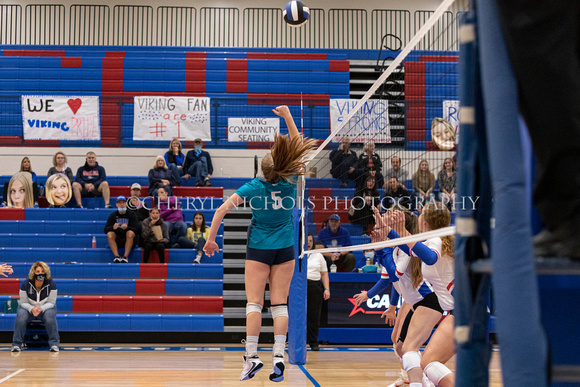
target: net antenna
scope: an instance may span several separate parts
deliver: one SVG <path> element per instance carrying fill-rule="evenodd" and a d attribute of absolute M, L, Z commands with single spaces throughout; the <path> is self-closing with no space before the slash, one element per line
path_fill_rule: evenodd
<path fill-rule="evenodd" d="M 364 105 L 377 90 L 403 61 L 419 42 L 429 31 L 454 2 L 456 0 L 444 0 L 417 33 L 391 63 L 388 67 L 364 95 L 336 129 L 332 131 L 325 141 L 314 151 L 310 157 L 310 161 L 314 160 L 320 152 L 324 150 L 332 140 Z"/>

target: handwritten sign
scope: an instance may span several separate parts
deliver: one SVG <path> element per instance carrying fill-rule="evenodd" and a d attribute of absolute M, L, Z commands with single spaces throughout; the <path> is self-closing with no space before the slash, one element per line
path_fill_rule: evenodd
<path fill-rule="evenodd" d="M 344 126 L 339 133 L 334 137 L 333 142 L 339 142 L 344 137 L 349 137 L 352 142 L 358 142 L 362 143 L 371 140 L 377 143 L 390 143 L 391 139 L 388 109 L 388 101 L 384 100 L 367 100 L 362 107 Z M 330 99 L 330 111 L 331 131 L 334 132 L 346 118 L 350 111 L 354 109 L 358 101 L 354 99 Z"/>
<path fill-rule="evenodd" d="M 279 133 L 280 129 L 280 121 L 278 117 L 272 118 L 228 118 L 228 142 L 273 142 L 276 133 Z"/>
<path fill-rule="evenodd" d="M 169 141 L 175 137 L 184 140 L 193 140 L 200 138 L 205 141 L 211 140 L 210 125 L 210 99 L 205 97 L 175 97 L 153 96 L 134 97 L 134 117 L 133 140 L 155 141 L 164 140 Z"/>
<path fill-rule="evenodd" d="M 95 96 L 29 96 L 24 95 L 21 98 L 24 140 L 80 140 L 93 141 L 101 139 L 99 97 Z"/>
<path fill-rule="evenodd" d="M 456 143 L 457 145 L 459 142 L 459 134 L 460 106 L 458 100 L 444 100 L 443 103 L 443 118 L 449 122 L 453 127 L 455 131 Z"/>

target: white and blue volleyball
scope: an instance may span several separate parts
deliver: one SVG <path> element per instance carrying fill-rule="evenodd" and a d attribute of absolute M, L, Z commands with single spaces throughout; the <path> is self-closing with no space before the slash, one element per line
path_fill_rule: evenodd
<path fill-rule="evenodd" d="M 283 11 L 283 15 L 284 21 L 293 27 L 300 27 L 308 21 L 309 15 L 309 9 L 302 1 L 294 0 L 287 3 Z"/>

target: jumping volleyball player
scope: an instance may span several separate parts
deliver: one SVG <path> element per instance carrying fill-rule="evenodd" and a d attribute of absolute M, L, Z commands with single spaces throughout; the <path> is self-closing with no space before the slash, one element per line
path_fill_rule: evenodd
<path fill-rule="evenodd" d="M 426 298 L 436 297 L 432 291 L 423 279 L 421 269 L 421 260 L 416 257 L 411 257 L 400 248 L 387 247 L 376 251 L 376 256 L 383 267 L 381 278 L 373 288 L 367 292 L 362 292 L 354 297 L 359 304 L 381 292 L 392 282 L 394 290 L 391 295 L 391 305 L 385 313 L 389 321 L 389 311 L 396 303 L 398 293 L 403 297 L 404 301 L 396 318 L 391 338 L 395 348 L 395 353 L 400 359 L 403 355 L 402 350 L 403 343 L 406 339 L 410 317 L 414 313 L 412 308 Z M 386 240 L 388 231 L 384 226 L 379 211 L 375 209 L 375 222 L 378 226 L 371 236 L 373 242 Z M 397 225 L 403 227 L 411 234 L 417 234 L 419 230 L 417 216 L 409 211 L 404 211 L 405 222 Z M 388 387 L 397 387 L 409 384 L 408 377 L 403 368 L 400 378 Z M 428 381 L 424 381 L 424 386 L 432 386 Z M 396 231 L 392 231 L 391 237 L 395 238 Z"/>
<path fill-rule="evenodd" d="M 442 387 L 454 386 L 454 377 L 451 371 L 443 364 L 439 360 L 447 361 L 451 356 L 447 357 L 449 343 L 453 345 L 451 340 L 446 341 L 449 336 L 444 331 L 451 331 L 453 322 L 452 318 L 446 318 L 440 326 L 444 328 L 436 340 L 447 344 L 443 349 L 435 348 L 430 342 L 431 352 L 428 358 L 422 360 L 419 351 L 421 345 L 426 341 L 435 325 L 439 320 L 443 311 L 453 312 L 454 306 L 454 299 L 451 293 L 454 281 L 453 254 L 453 239 L 450 235 L 442 238 L 437 237 L 428 239 L 424 242 L 416 242 L 398 246 L 409 255 L 418 257 L 423 261 L 421 269 L 424 279 L 429 282 L 436 296 L 435 300 L 426 301 L 427 297 L 413 307 L 414 311 L 409 323 L 407 336 L 402 348 L 403 355 L 402 360 L 403 366 L 409 377 L 410 387 L 422 387 L 422 368 L 428 379 L 436 385 Z M 419 220 L 419 228 L 421 232 L 425 232 L 445 227 L 450 224 L 450 214 L 446 206 L 439 202 L 429 202 L 423 210 Z M 406 221 L 403 212 L 395 211 L 394 215 L 387 214 L 383 217 L 391 240 L 400 236 L 388 226 L 389 224 L 401 231 L 403 237 L 411 235 L 404 228 L 399 225 Z"/>
<path fill-rule="evenodd" d="M 261 163 L 264 180 L 255 179 L 239 188 L 215 213 L 208 238 L 204 248 L 205 253 L 211 256 L 218 248 L 215 239 L 219 227 L 225 215 L 232 209 L 247 200 L 252 210 L 252 220 L 248 230 L 248 237 L 245 267 L 245 286 L 247 299 L 246 314 L 246 325 L 247 335 L 243 369 L 240 380 L 249 380 L 264 366 L 258 357 L 257 348 L 260 330 L 266 283 L 269 279 L 271 311 L 274 322 L 273 368 L 269 379 L 278 383 L 283 380 L 285 343 L 288 326 L 288 313 L 287 300 L 294 267 L 294 231 L 292 219 L 292 212 L 296 190 L 294 177 L 305 173 L 304 157 L 315 144 L 316 140 L 302 138 L 299 133 L 287 106 L 279 106 L 272 112 L 285 119 L 290 136 L 277 135 L 270 153 L 266 154 Z"/>

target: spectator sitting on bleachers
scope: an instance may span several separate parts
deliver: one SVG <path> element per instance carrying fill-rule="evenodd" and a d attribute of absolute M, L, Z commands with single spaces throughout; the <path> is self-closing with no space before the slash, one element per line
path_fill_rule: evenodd
<path fill-rule="evenodd" d="M 384 178 L 382 174 L 375 167 L 371 167 L 367 172 L 362 175 L 361 179 L 359 179 L 360 185 L 357 185 L 356 189 L 358 190 L 364 188 L 365 186 L 366 178 L 371 177 L 375 178 L 376 182 L 377 189 L 383 187 L 384 185 Z"/>
<path fill-rule="evenodd" d="M 452 207 L 454 199 L 456 182 L 456 168 L 452 158 L 445 158 L 442 168 L 438 175 L 438 182 L 440 191 L 439 196 L 439 200 L 448 205 Z"/>
<path fill-rule="evenodd" d="M 128 258 L 134 243 L 137 224 L 137 219 L 135 214 L 127 211 L 127 202 L 125 196 L 118 196 L 116 200 L 117 211 L 111 213 L 104 228 L 104 232 L 107 236 L 109 245 L 114 256 L 113 263 L 128 263 Z M 118 250 L 118 246 L 124 246 L 124 256 L 120 258 Z"/>
<path fill-rule="evenodd" d="M 167 192 L 164 188 L 159 188 L 157 201 L 161 216 L 168 226 L 170 241 L 170 246 L 173 248 L 178 248 L 180 247 L 177 241 L 182 237 L 186 236 L 187 226 L 184 221 L 183 212 L 182 214 L 179 198 L 175 196 L 169 196 Z"/>
<path fill-rule="evenodd" d="M 112 208 L 109 202 L 110 200 L 110 191 L 108 183 L 106 180 L 106 173 L 104 168 L 97 163 L 96 154 L 91 151 L 86 154 L 86 161 L 84 165 L 78 168 L 73 187 L 74 196 L 78 208 L 82 208 L 82 197 L 94 197 L 103 196 L 106 208 Z"/>
<path fill-rule="evenodd" d="M 385 185 L 385 198 L 382 203 L 388 208 L 392 208 L 394 206 L 410 209 L 409 207 L 411 202 L 410 199 L 411 199 L 406 188 L 403 184 L 398 181 L 396 177 L 393 177 L 387 181 Z"/>
<path fill-rule="evenodd" d="M 380 195 L 377 189 L 376 180 L 373 176 L 368 176 L 365 181 L 364 186 L 356 191 L 349 210 L 349 220 L 354 224 L 360 224 L 365 235 L 370 235 L 375 224 L 374 215 L 374 208 L 378 208 L 380 211 Z"/>
<path fill-rule="evenodd" d="M 194 150 L 190 150 L 187 154 L 183 166 L 185 172 L 184 177 L 187 181 L 192 176 L 194 176 L 196 180 L 196 186 L 211 186 L 210 178 L 213 173 L 213 167 L 210 154 L 206 151 L 202 151 L 202 140 L 198 138 L 194 140 Z"/>
<path fill-rule="evenodd" d="M 376 169 L 377 173 L 380 173 L 382 168 L 382 162 L 379 155 L 375 151 L 375 144 L 373 141 L 369 141 L 364 144 L 363 152 L 359 158 L 358 164 L 356 170 L 357 182 L 357 186 L 363 185 L 360 183 L 364 181 L 364 177 L 366 173 L 372 168 Z"/>
<path fill-rule="evenodd" d="M 142 222 L 150 215 L 149 211 L 144 204 L 140 199 L 141 193 L 141 185 L 135 182 L 131 187 L 131 196 L 127 202 L 127 211 L 133 213 L 137 218 L 137 226 L 136 230 L 137 244 L 141 246 L 139 242 L 140 237 L 142 232 Z M 150 203 L 153 204 L 153 199 Z"/>
<path fill-rule="evenodd" d="M 201 263 L 201 259 L 203 254 L 203 248 L 209 235 L 209 227 L 206 226 L 205 222 L 205 218 L 202 212 L 197 211 L 194 215 L 194 219 L 191 225 L 187 230 L 187 237 L 180 237 L 177 242 L 181 247 L 195 249 L 197 252 L 196 257 L 193 263 Z"/>
<path fill-rule="evenodd" d="M 8 274 L 12 274 L 13 272 L 12 266 L 5 264 L 0 264 L 0 274 L 4 276 L 5 277 L 7 277 Z"/>
<path fill-rule="evenodd" d="M 47 180 L 52 174 L 64 173 L 68 178 L 71 183 L 75 180 L 71 168 L 67 166 L 67 156 L 61 151 L 57 151 L 53 157 L 53 167 L 50 168 L 47 173 Z"/>
<path fill-rule="evenodd" d="M 172 195 L 172 186 L 176 185 L 173 174 L 170 169 L 169 170 L 162 155 L 157 157 L 152 169 L 150 169 L 148 175 L 149 185 L 148 194 L 156 198 L 158 189 L 162 187 L 167 191 L 170 196 Z"/>
<path fill-rule="evenodd" d="M 169 146 L 169 150 L 165 153 L 164 157 L 166 164 L 173 174 L 174 180 L 178 186 L 181 185 L 181 178 L 184 174 L 183 164 L 186 156 L 182 152 L 182 145 L 178 138 L 173 138 Z"/>
<path fill-rule="evenodd" d="M 157 251 L 160 263 L 165 263 L 165 248 L 169 241 L 168 225 L 160 218 L 160 212 L 158 208 L 152 208 L 150 212 L 150 217 L 146 218 L 142 223 L 141 240 L 143 251 L 143 262 L 148 263 L 151 251 L 155 250 Z"/>
<path fill-rule="evenodd" d="M 35 189 L 29 172 L 17 172 L 12 177 L 8 183 L 4 185 L 4 200 L 3 205 L 9 208 L 34 208 L 38 193 Z"/>
<path fill-rule="evenodd" d="M 344 228 L 340 226 L 340 217 L 338 214 L 334 214 L 329 217 L 329 224 L 318 233 L 318 240 L 322 242 L 326 248 L 351 246 L 352 244 L 349 232 Z M 326 253 L 323 254 L 327 263 L 328 270 L 330 270 L 330 266 L 333 262 L 336 264 L 338 271 L 345 272 L 352 272 L 356 265 L 356 260 L 354 256 L 351 252 L 345 251 L 344 252 Z"/>
<path fill-rule="evenodd" d="M 45 193 L 47 200 L 50 204 L 49 208 L 65 208 L 67 203 L 71 200 L 72 196 L 72 188 L 71 183 L 67 176 L 63 173 L 52 174 L 47 180 L 46 183 L 46 193 Z"/>
<path fill-rule="evenodd" d="M 401 159 L 397 156 L 393 156 L 391 159 L 391 168 L 387 169 L 384 175 L 385 181 L 386 182 L 395 177 L 399 183 L 404 184 L 408 178 L 409 174 L 407 170 L 401 167 Z M 384 188 L 387 189 L 386 185 Z"/>
<path fill-rule="evenodd" d="M 412 177 L 414 191 L 414 196 L 420 199 L 425 202 L 428 201 L 433 192 L 435 185 L 435 178 L 433 174 L 429 169 L 429 164 L 427 160 L 424 159 L 420 161 L 419 167 Z"/>
<path fill-rule="evenodd" d="M 350 180 L 354 180 L 356 178 L 355 171 L 358 160 L 356 153 L 350 149 L 350 139 L 347 137 L 343 137 L 337 150 L 334 150 L 330 152 L 329 158 L 332 164 L 331 173 L 333 177 L 341 180 L 341 188 L 346 188 Z"/>
<path fill-rule="evenodd" d="M 20 172 L 29 172 L 31 175 L 31 179 L 33 183 L 36 183 L 36 173 L 32 171 L 30 159 L 28 157 L 24 157 L 21 162 Z"/>
<path fill-rule="evenodd" d="M 16 316 L 12 347 L 11 351 L 16 353 L 20 352 L 24 341 L 27 323 L 35 317 L 41 319 L 45 325 L 48 335 L 50 352 L 59 352 L 60 339 L 56 317 L 57 312 L 55 306 L 57 299 L 57 288 L 55 283 L 51 277 L 50 269 L 46 263 L 37 260 L 32 266 L 28 276 L 28 280 L 22 281 L 19 292 L 19 305 Z"/>

